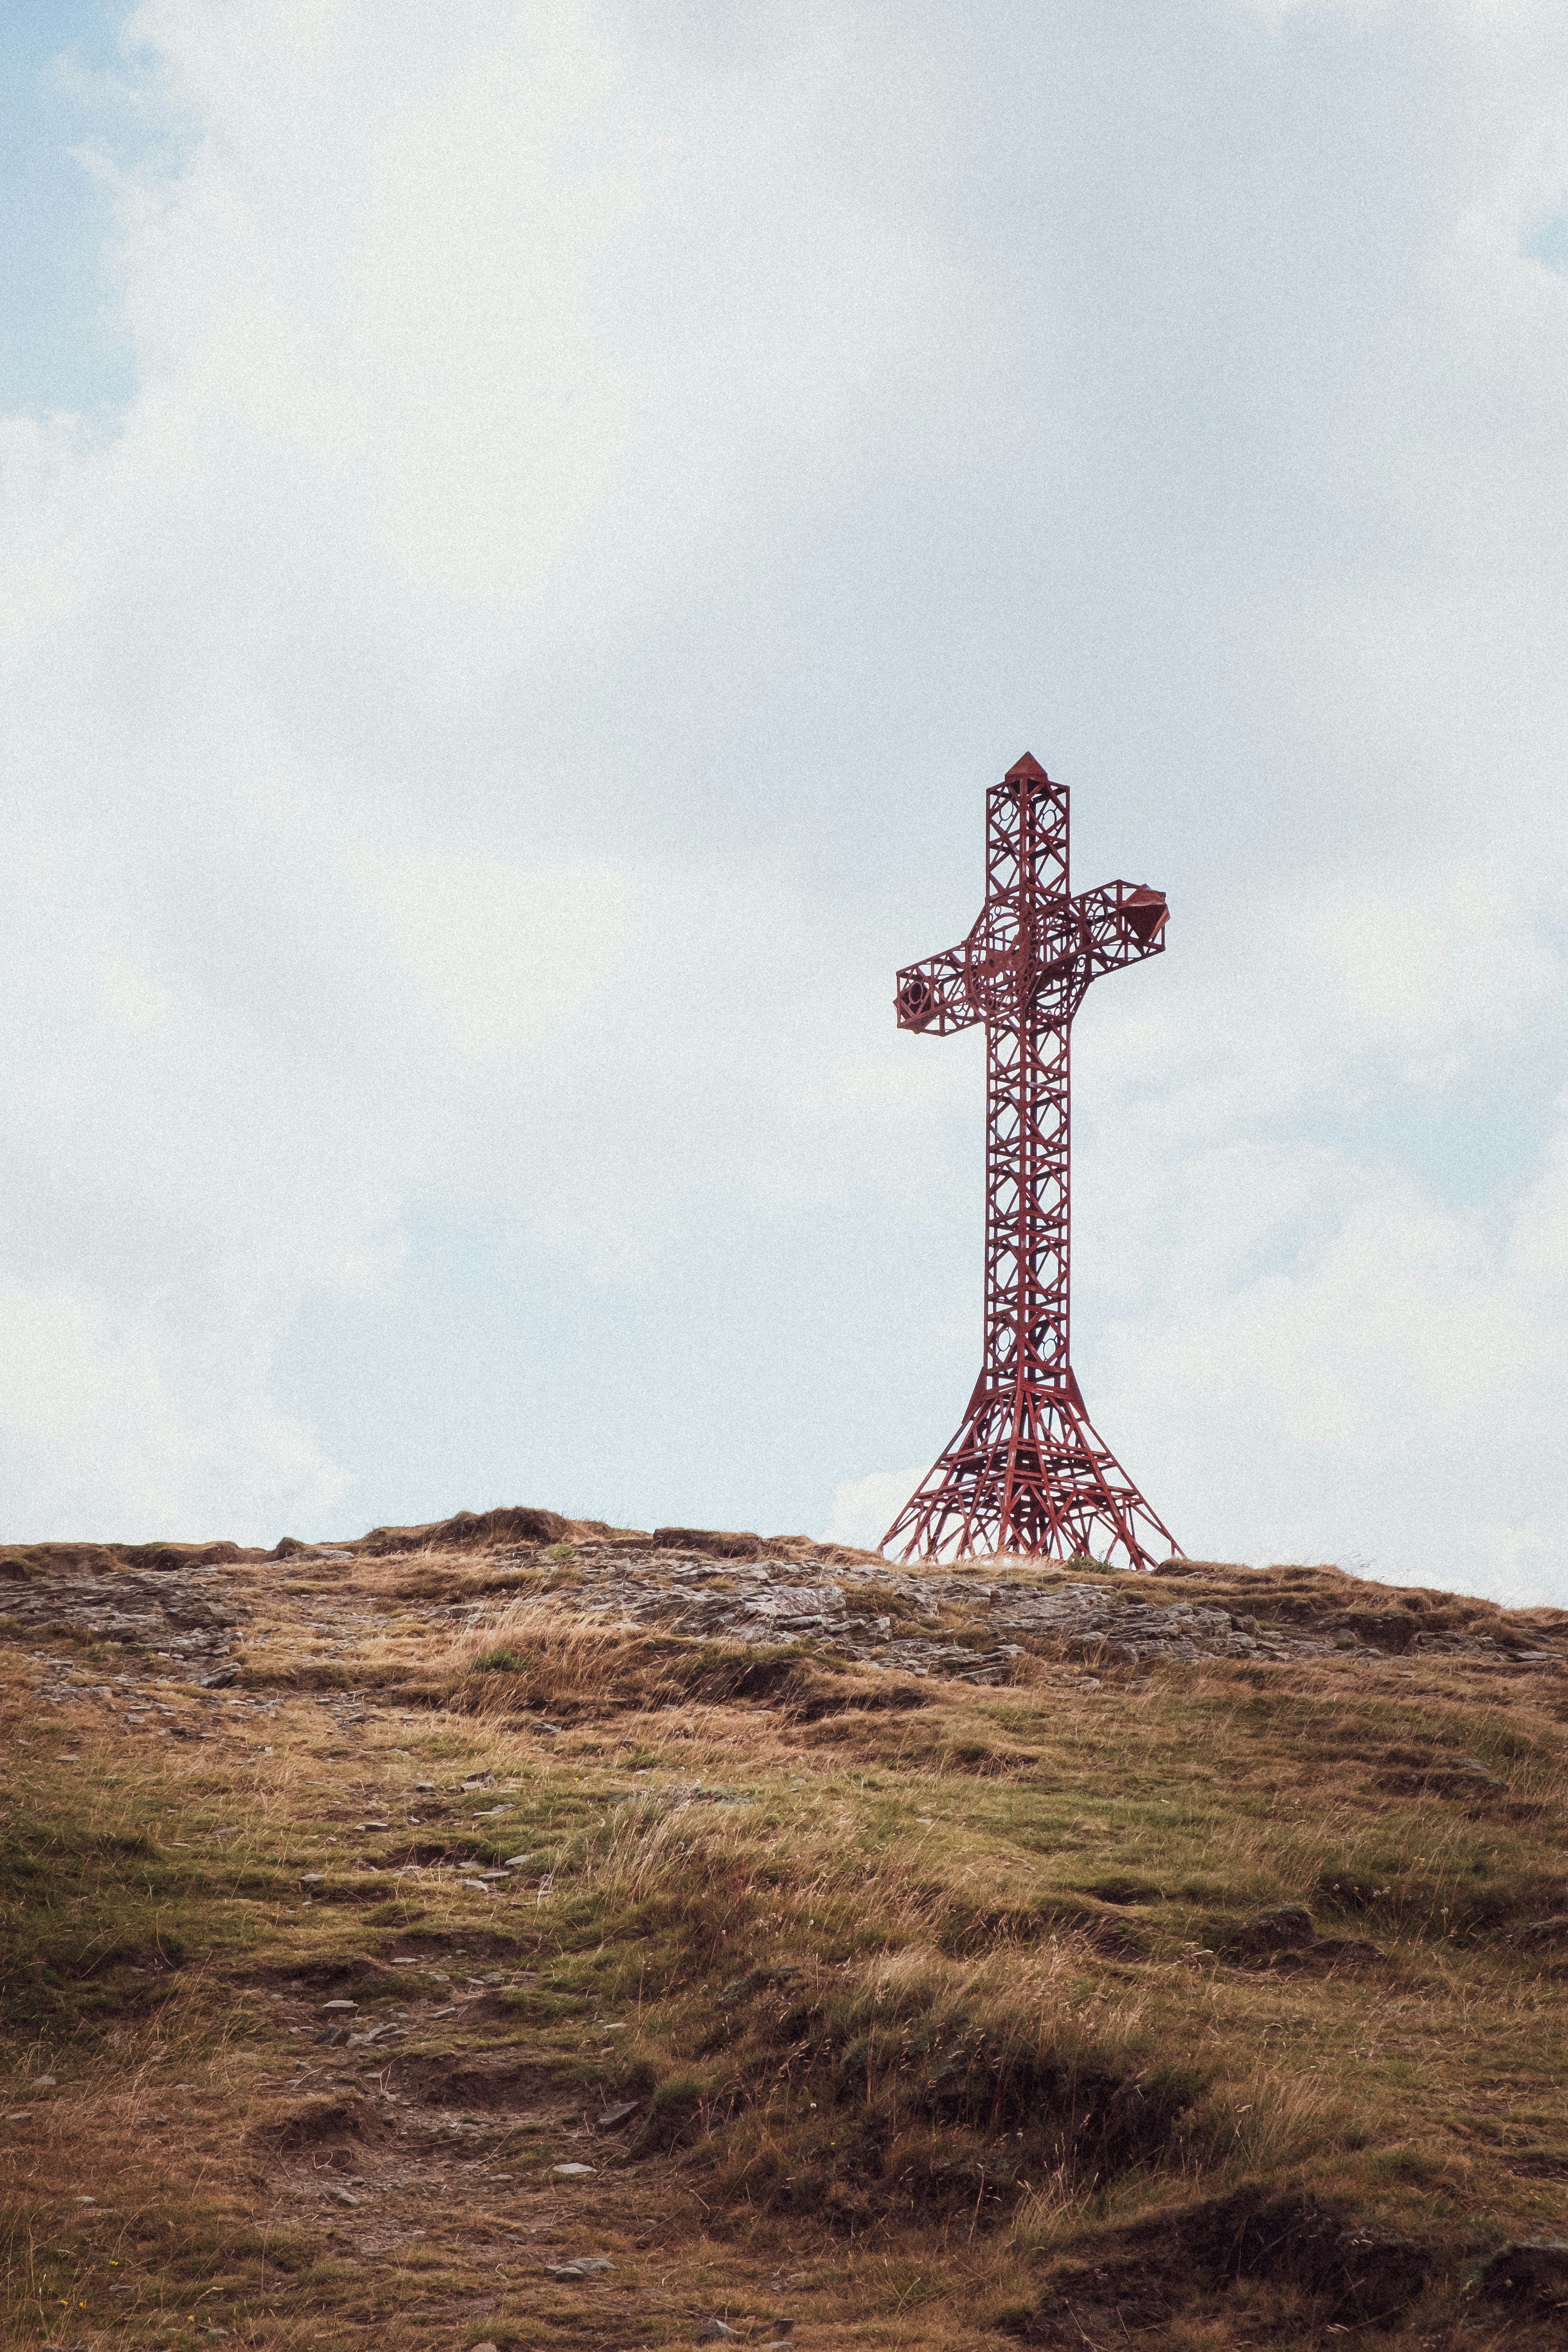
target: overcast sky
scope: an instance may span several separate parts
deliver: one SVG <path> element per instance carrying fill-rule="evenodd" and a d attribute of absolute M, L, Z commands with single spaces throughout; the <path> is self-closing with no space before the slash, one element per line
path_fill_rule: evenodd
<path fill-rule="evenodd" d="M 645 1527 L 670 1520 L 874 1539 L 957 1423 L 979 1363 L 983 1045 L 895 1031 L 893 968 L 960 939 L 980 906 L 984 790 L 1027 747 L 1072 788 L 1077 887 L 1121 876 L 1169 892 L 1169 954 L 1096 986 L 1076 1031 L 1074 1360 L 1098 1426 L 1192 1554 L 1342 1562 L 1379 1575 L 1568 1603 L 1568 10 L 1544 0 L 11 0 L 1 21 L 7 341 L 0 379 L 4 1085 L 0 1088 L 0 1535 L 313 1537 L 518 1500 Z"/>

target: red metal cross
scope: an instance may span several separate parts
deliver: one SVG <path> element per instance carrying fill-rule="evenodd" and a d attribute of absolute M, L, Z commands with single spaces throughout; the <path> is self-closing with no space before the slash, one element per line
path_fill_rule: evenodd
<path fill-rule="evenodd" d="M 987 795 L 986 898 L 977 921 L 962 945 L 899 971 L 896 1006 L 900 1027 L 941 1034 L 983 1023 L 988 1042 L 984 1360 L 960 1431 L 883 1538 L 883 1547 L 902 1540 L 901 1559 L 1000 1551 L 1114 1559 L 1142 1567 L 1179 1548 L 1091 1427 L 1069 1360 L 1069 1055 L 1071 1022 L 1092 980 L 1163 951 L 1167 908 L 1163 892 L 1119 881 L 1073 896 L 1068 879 L 1068 793 L 1027 753 Z"/>

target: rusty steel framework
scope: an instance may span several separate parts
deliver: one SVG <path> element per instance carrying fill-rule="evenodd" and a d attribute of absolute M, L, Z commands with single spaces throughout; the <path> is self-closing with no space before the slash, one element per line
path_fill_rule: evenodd
<path fill-rule="evenodd" d="M 1068 793 L 1026 753 L 987 794 L 986 900 L 963 944 L 899 971 L 896 1007 L 900 1027 L 941 1034 L 983 1023 L 987 1043 L 986 1234 L 984 1362 L 960 1430 L 883 1538 L 882 1549 L 902 1540 L 901 1559 L 1000 1551 L 1124 1560 L 1138 1568 L 1180 1549 L 1093 1429 L 1069 1361 L 1069 1045 L 1071 1023 L 1091 980 L 1163 951 L 1167 910 L 1163 893 L 1120 881 L 1072 896 L 1068 877 Z"/>

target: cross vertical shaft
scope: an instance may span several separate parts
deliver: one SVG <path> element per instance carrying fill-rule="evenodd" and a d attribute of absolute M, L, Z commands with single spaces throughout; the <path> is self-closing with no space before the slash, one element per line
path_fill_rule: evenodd
<path fill-rule="evenodd" d="M 1138 1567 L 1176 1545 L 1092 1429 L 1069 1360 L 1071 1022 L 1089 983 L 1100 973 L 1163 951 L 1166 910 L 1163 894 L 1119 881 L 1075 898 L 1070 891 L 1068 793 L 1026 754 L 987 795 L 986 902 L 963 945 L 900 972 L 897 1009 L 900 1027 L 942 1032 L 984 1023 L 987 1039 L 986 1240 L 984 1360 L 962 1428 L 882 1541 L 903 1541 L 902 1559 L 1002 1549 L 1059 1557 L 1090 1556 L 1094 1544 Z"/>
<path fill-rule="evenodd" d="M 1044 779 L 1040 790 L 1014 796 L 1001 787 L 987 795 L 987 908 L 993 911 L 984 946 L 987 1062 L 986 1242 L 984 1384 L 1001 1393 L 1019 1378 L 1059 1385 L 1068 1360 L 1069 1092 L 1070 1013 L 1059 1018 L 1062 983 L 1028 986 L 1036 944 L 1048 933 L 1051 908 L 1068 898 L 1067 793 Z"/>

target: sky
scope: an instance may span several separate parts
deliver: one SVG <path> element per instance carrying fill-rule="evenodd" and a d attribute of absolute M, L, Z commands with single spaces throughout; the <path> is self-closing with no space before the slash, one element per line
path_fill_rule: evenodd
<path fill-rule="evenodd" d="M 519 1501 L 601 1519 L 876 1538 L 960 1420 L 980 1351 L 984 1045 L 897 1032 L 892 972 L 962 938 L 980 908 L 984 790 L 1027 748 L 1073 790 L 1075 886 L 1121 877 L 1169 893 L 1169 952 L 1093 990 L 1075 1028 L 1073 1359 L 1097 1426 L 1191 1555 L 1338 1563 L 1373 1576 L 1568 1605 L 1568 13 L 1543 0 L 12 0 L 0 23 L 0 201 L 13 224 L 0 268 L 0 1537 L 310 1538 Z"/>

